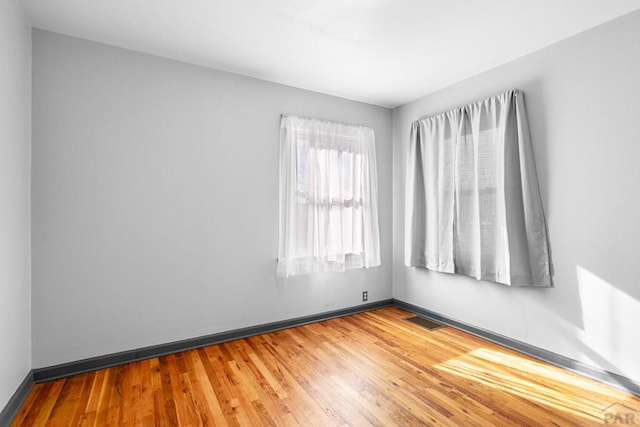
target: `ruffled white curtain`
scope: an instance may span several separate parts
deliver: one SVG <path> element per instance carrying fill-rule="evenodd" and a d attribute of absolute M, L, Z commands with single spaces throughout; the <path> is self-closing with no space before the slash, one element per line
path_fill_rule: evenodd
<path fill-rule="evenodd" d="M 377 178 L 374 135 L 373 129 L 369 128 L 283 114 L 281 119 L 280 142 L 280 199 L 278 275 L 283 277 L 320 271 L 342 271 L 353 268 L 380 266 L 380 252 L 377 199 Z"/>
<path fill-rule="evenodd" d="M 509 285 L 547 287 L 552 285 L 547 231 L 522 93 L 512 90 L 494 97 L 412 123 L 406 180 L 405 258 L 405 264 L 441 272 L 456 273 Z"/>

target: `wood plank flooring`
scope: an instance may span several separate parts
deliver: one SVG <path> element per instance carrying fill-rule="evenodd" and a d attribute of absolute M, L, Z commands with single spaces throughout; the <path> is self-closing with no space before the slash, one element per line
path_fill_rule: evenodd
<path fill-rule="evenodd" d="M 368 312 L 160 357 L 35 385 L 13 422 L 12 426 L 269 426 L 466 425 L 470 426 L 545 425 L 601 425 L 606 421 L 627 420 L 640 424 L 640 399 L 625 393 L 490 343 L 449 327 L 430 331 L 403 320 L 413 315 L 394 306 Z"/>

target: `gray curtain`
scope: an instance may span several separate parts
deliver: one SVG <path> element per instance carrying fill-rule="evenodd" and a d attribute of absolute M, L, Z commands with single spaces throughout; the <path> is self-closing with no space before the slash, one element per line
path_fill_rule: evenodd
<path fill-rule="evenodd" d="M 405 261 L 406 266 L 422 267 L 435 271 L 459 274 L 514 286 L 552 286 L 551 267 L 546 226 L 522 93 L 514 90 L 434 116 L 412 123 L 406 179 Z"/>

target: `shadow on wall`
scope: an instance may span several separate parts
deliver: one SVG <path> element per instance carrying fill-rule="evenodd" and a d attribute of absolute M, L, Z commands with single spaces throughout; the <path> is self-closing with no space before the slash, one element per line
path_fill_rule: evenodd
<path fill-rule="evenodd" d="M 534 158 L 543 208 L 546 219 L 550 262 L 552 278 L 555 274 L 555 270 L 553 262 L 553 240 L 549 230 L 550 217 L 549 182 L 551 181 L 549 163 L 549 149 L 550 139 L 547 120 L 548 113 L 543 84 L 541 80 L 535 80 L 530 82 L 517 85 L 522 90 L 529 123 L 531 142 L 534 153 Z"/>
<path fill-rule="evenodd" d="M 626 283 L 629 279 L 628 270 L 619 269 L 618 264 L 604 263 L 605 272 L 584 267 L 584 256 L 576 259 L 575 247 L 558 246 L 558 259 L 564 260 L 559 270 L 554 271 L 554 280 L 556 287 L 553 291 L 537 294 L 541 303 L 554 309 L 546 311 L 558 319 L 559 329 L 564 339 L 600 368 L 624 375 L 636 381 L 640 380 L 640 370 L 637 361 L 640 357 L 640 340 L 630 335 L 640 324 L 640 287 Z M 533 80 L 519 85 L 524 92 L 542 199 L 548 225 L 557 224 L 559 218 L 554 215 L 556 206 L 550 206 L 549 183 L 566 179 L 562 176 L 551 176 L 554 170 L 547 154 L 555 136 L 549 134 L 550 106 L 544 101 L 550 98 L 544 90 L 550 90 L 539 80 Z M 557 307 L 558 293 L 563 293 L 561 301 L 574 301 L 571 306 Z M 588 253 L 596 256 L 589 265 L 603 265 L 597 251 Z M 554 243 L 554 230 L 550 229 L 549 236 L 551 251 Z M 630 384 L 620 384 L 626 388 Z"/>
<path fill-rule="evenodd" d="M 578 264 L 576 270 L 583 316 L 583 327 L 576 340 L 584 354 L 604 369 L 620 373 L 630 378 L 640 379 L 640 372 L 629 372 L 629 367 L 637 365 L 637 361 L 640 357 L 640 342 L 637 338 L 637 334 L 633 335 L 629 332 L 635 330 L 640 323 L 640 301 Z"/>
<path fill-rule="evenodd" d="M 547 107 L 545 103 L 545 97 L 543 89 L 543 84 L 539 79 L 531 82 L 518 85 L 524 94 L 524 100 L 528 118 L 533 149 L 541 196 L 545 214 L 548 218 L 549 202 L 549 183 L 551 179 L 549 175 L 549 158 L 548 153 L 549 137 L 547 125 Z"/>
<path fill-rule="evenodd" d="M 640 356 L 640 342 L 637 338 L 637 334 L 631 334 L 640 323 L 640 301 L 578 264 L 575 269 L 578 297 L 576 305 L 580 307 L 582 318 L 575 322 L 557 310 L 545 310 L 550 317 L 549 323 L 554 325 L 556 331 L 568 345 L 585 357 L 580 359 L 586 365 L 627 377 L 630 381 L 618 376 L 609 376 L 609 381 L 617 383 L 624 389 L 637 391 L 640 380 L 640 366 L 636 363 Z"/>

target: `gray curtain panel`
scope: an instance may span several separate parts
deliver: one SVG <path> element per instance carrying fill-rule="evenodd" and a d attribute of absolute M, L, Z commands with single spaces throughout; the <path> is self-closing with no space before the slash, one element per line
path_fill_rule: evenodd
<path fill-rule="evenodd" d="M 412 123 L 406 180 L 405 265 L 448 273 L 454 273 L 513 286 L 550 287 L 552 283 L 547 231 L 522 93 L 516 89 L 502 94 Z"/>

